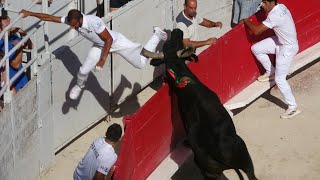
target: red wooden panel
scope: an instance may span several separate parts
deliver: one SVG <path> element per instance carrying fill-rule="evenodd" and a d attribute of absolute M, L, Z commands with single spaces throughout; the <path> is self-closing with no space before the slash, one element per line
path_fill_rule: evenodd
<path fill-rule="evenodd" d="M 126 180 L 126 179 L 135 180 L 145 179 L 161 162 L 171 151 L 179 140 L 184 136 L 183 128 L 177 110 L 176 101 L 169 94 L 169 89 L 167 85 L 165 85 L 143 106 L 132 116 L 124 118 L 125 130 L 123 138 L 119 157 L 116 164 L 115 179 Z"/>

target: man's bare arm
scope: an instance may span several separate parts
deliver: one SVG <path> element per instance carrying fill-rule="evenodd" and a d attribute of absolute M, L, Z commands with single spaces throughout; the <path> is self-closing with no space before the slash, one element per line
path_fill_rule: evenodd
<path fill-rule="evenodd" d="M 108 55 L 110 51 L 111 46 L 113 41 L 113 39 L 109 32 L 108 32 L 107 29 L 103 30 L 100 34 L 98 34 L 101 39 L 105 42 L 102 52 L 100 59 L 96 66 L 102 68 L 104 65 L 106 61 Z"/>
<path fill-rule="evenodd" d="M 97 171 L 96 170 L 95 176 L 94 174 L 93 180 L 110 180 L 109 176 L 106 175 Z"/>
<path fill-rule="evenodd" d="M 23 11 L 20 11 L 20 15 L 22 13 L 24 18 L 30 16 L 32 16 L 38 18 L 42 20 L 47 21 L 58 23 L 61 23 L 61 17 L 51 15 L 43 13 L 38 13 L 25 10 L 21 10 Z"/>
<path fill-rule="evenodd" d="M 196 48 L 202 47 L 202 46 L 214 44 L 216 42 L 217 38 L 209 38 L 209 39 L 202 41 L 192 41 L 189 39 L 183 39 L 183 42 L 184 46 L 188 46 L 191 45 Z"/>
<path fill-rule="evenodd" d="M 269 28 L 262 23 L 260 25 L 256 25 L 254 24 L 247 18 L 248 19 L 244 19 L 243 21 L 251 30 L 255 35 L 258 35 L 265 31 L 269 29 Z"/>
<path fill-rule="evenodd" d="M 213 27 L 218 27 L 222 28 L 223 24 L 220 22 L 214 22 L 204 18 L 202 23 L 199 24 L 202 26 L 210 28 Z"/>

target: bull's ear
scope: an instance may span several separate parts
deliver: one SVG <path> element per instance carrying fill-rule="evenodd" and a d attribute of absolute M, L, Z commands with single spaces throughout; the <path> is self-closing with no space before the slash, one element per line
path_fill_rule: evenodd
<path fill-rule="evenodd" d="M 154 66 L 158 66 L 163 63 L 164 63 L 164 61 L 160 59 L 153 59 L 150 61 L 150 65 Z"/>

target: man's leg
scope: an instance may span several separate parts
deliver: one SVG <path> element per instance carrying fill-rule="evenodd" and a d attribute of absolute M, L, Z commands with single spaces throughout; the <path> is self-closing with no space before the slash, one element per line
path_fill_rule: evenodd
<path fill-rule="evenodd" d="M 101 17 L 99 18 L 104 17 L 104 1 L 102 0 L 96 0 L 97 6 L 96 10 L 97 8 L 96 16 Z"/>
<path fill-rule="evenodd" d="M 233 15 L 232 22 L 234 25 L 238 24 L 241 19 L 240 18 L 240 12 L 241 14 L 240 9 L 241 2 L 240 1 L 242 0 L 236 0 L 234 1 L 233 10 Z"/>
<path fill-rule="evenodd" d="M 290 118 L 300 113 L 300 111 L 293 95 L 290 87 L 286 79 L 286 77 L 290 68 L 293 58 L 297 53 L 298 51 L 298 46 L 296 45 L 284 45 L 280 46 L 276 53 L 276 64 L 275 77 L 275 81 L 280 90 L 284 97 L 288 105 L 287 111 L 280 117 L 285 118 Z"/>
<path fill-rule="evenodd" d="M 250 48 L 257 59 L 262 65 L 266 71 L 266 73 L 258 78 L 259 81 L 269 81 L 269 76 L 273 74 L 274 74 L 275 69 L 272 64 L 268 55 L 269 54 L 275 54 L 276 52 L 277 44 L 276 46 L 277 38 L 274 36 L 265 39 L 255 44 Z"/>
<path fill-rule="evenodd" d="M 156 48 L 160 42 L 161 40 L 166 41 L 167 39 L 167 33 L 162 30 L 158 27 L 154 27 L 154 33 L 149 40 L 145 45 L 144 48 L 145 49 L 151 52 L 155 52 Z M 144 56 L 146 55 L 141 55 L 141 63 L 142 61 L 144 65 L 145 63 L 145 61 L 150 57 Z"/>
<path fill-rule="evenodd" d="M 113 44 L 111 50 L 110 48 L 110 52 L 114 52 L 120 55 L 128 62 L 136 68 L 141 69 L 143 68 L 148 57 L 145 56 L 141 54 L 142 46 L 141 44 L 137 43 L 135 43 L 131 41 L 121 34 L 120 34 L 117 39 Z M 167 38 L 167 33 L 163 31 L 158 27 L 154 27 L 154 33 L 150 39 L 144 47 L 146 49 L 150 51 L 154 52 L 157 46 L 161 40 L 166 40 Z"/>
<path fill-rule="evenodd" d="M 93 46 L 89 51 L 84 63 L 83 64 L 80 68 L 77 74 L 77 83 L 71 90 L 69 95 L 71 99 L 75 100 L 76 99 L 77 99 L 80 93 L 85 86 L 88 76 L 91 70 L 93 70 L 95 66 L 99 60 L 101 55 L 102 50 L 100 48 Z"/>

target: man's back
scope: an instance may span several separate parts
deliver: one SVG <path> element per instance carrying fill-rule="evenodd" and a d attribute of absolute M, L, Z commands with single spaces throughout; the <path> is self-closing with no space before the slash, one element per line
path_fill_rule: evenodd
<path fill-rule="evenodd" d="M 92 15 L 86 15 L 82 14 L 83 16 L 82 26 L 77 29 L 76 30 L 84 37 L 95 44 L 96 45 L 100 47 L 103 47 L 105 42 L 100 38 L 98 34 L 100 34 L 103 30 L 107 29 L 113 39 L 113 41 L 116 41 L 118 37 L 119 33 L 120 32 L 113 31 L 106 27 L 106 26 L 102 19 L 96 16 Z M 61 16 L 61 23 L 63 23 L 69 25 L 69 23 L 67 20 L 67 16 L 63 16 L 62 18 Z"/>
<path fill-rule="evenodd" d="M 280 44 L 293 44 L 297 43 L 297 37 L 295 25 L 292 16 L 290 12 L 285 5 L 281 4 L 278 4 L 270 11 L 267 18 L 263 23 L 265 25 L 270 28 L 274 30 L 279 39 Z"/>
<path fill-rule="evenodd" d="M 106 142 L 104 137 L 99 137 L 101 138 L 96 139 L 89 149 L 85 156 L 82 160 L 78 165 L 75 171 L 73 176 L 75 180 L 92 180 L 96 172 L 97 171 L 103 174 L 107 175 L 110 169 L 116 161 L 117 160 L 117 156 L 112 146 Z"/>

